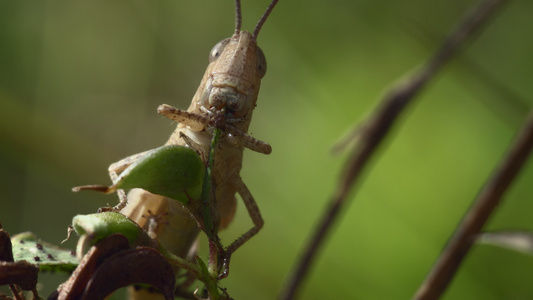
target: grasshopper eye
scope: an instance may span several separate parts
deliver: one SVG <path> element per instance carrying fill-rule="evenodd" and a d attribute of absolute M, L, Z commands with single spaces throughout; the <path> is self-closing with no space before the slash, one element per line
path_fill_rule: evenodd
<path fill-rule="evenodd" d="M 266 75 L 267 66 L 266 59 L 262 50 L 258 47 L 257 48 L 257 73 L 260 78 L 264 77 L 265 73 Z"/>
<path fill-rule="evenodd" d="M 228 38 L 221 41 L 214 46 L 209 55 L 209 61 L 210 63 L 216 60 L 220 55 L 223 51 L 226 45 L 229 43 L 230 39 L 231 38 Z"/>

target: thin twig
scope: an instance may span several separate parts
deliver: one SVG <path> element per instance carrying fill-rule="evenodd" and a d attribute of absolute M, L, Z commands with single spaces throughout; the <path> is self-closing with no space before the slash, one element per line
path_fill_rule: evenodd
<path fill-rule="evenodd" d="M 533 111 L 532 109 L 527 119 L 509 152 L 493 175 L 488 181 L 480 193 L 473 205 L 464 217 L 459 225 L 431 271 L 417 292 L 414 298 L 418 300 L 437 299 L 443 293 L 455 274 L 461 263 L 488 219 L 499 203 L 504 193 L 509 187 L 525 163 L 533 147 Z"/>
<path fill-rule="evenodd" d="M 443 44 L 435 54 L 423 67 L 394 87 L 386 94 L 377 110 L 365 125 L 362 131 L 358 131 L 360 135 L 360 142 L 349 158 L 336 190 L 325 211 L 318 226 L 308 244 L 298 263 L 280 296 L 284 300 L 294 299 L 297 291 L 303 281 L 316 257 L 318 251 L 342 208 L 347 202 L 348 196 L 367 163 L 385 137 L 400 114 L 413 98 L 449 59 L 454 54 L 458 51 L 459 47 L 478 30 L 479 30 L 488 18 L 504 0 L 486 0 L 462 21 L 453 33 Z"/>
<path fill-rule="evenodd" d="M 459 72 L 454 73 L 460 83 L 466 88 L 470 90 L 477 95 L 478 100 L 490 110 L 495 115 L 512 126 L 519 126 L 528 113 L 529 105 L 528 100 L 512 89 L 509 85 L 504 83 L 495 76 L 485 67 L 477 63 L 475 57 L 464 55 L 455 58 Z M 427 48 L 432 47 L 433 41 L 442 39 L 442 34 L 429 31 L 427 27 L 412 18 L 405 26 L 406 30 L 419 40 L 421 44 Z"/>

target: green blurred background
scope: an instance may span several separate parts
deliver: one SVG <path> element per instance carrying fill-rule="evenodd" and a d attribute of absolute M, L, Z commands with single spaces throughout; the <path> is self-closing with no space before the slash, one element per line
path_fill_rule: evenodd
<path fill-rule="evenodd" d="M 234 19 L 233 1 L 206 0 L 184 1 L 4 1 L 0 3 L 0 221 L 11 234 L 31 230 L 48 242 L 58 243 L 66 236 L 66 228 L 74 215 L 94 212 L 99 207 L 117 203 L 114 195 L 104 196 L 94 193 L 71 193 L 71 186 L 108 183 L 107 166 L 123 157 L 162 145 L 176 126 L 156 113 L 157 105 L 164 103 L 186 109 L 206 68 L 210 47 L 233 33 Z M 334 156 L 329 152 L 333 144 L 369 113 L 385 90 L 403 74 L 425 61 L 458 20 L 476 1 L 281 0 L 258 37 L 269 64 L 250 131 L 256 137 L 272 144 L 273 154 L 266 156 L 246 151 L 242 176 L 256 198 L 266 223 L 263 230 L 233 256 L 230 277 L 221 282 L 235 299 L 275 299 L 334 188 L 346 155 Z M 524 0 L 510 3 L 463 54 L 447 67 L 410 107 L 367 170 L 364 181 L 330 237 L 301 294 L 301 299 L 409 299 L 423 280 L 453 229 L 505 152 L 533 100 L 533 42 L 531 38 L 533 2 Z M 491 246 L 476 246 L 467 258 L 443 299 L 533 299 L 533 258 Z M 487 227 L 491 229 L 533 229 L 533 162 L 529 162 Z M 269 2 L 243 0 L 243 27 L 251 30 Z M 237 218 L 223 237 L 226 244 L 252 225 L 241 202 Z M 43 278 L 60 282 L 67 277 L 47 273 Z M 45 296 L 56 287 L 44 285 Z M 524 103 L 517 105 L 510 91 Z M 69 241 L 66 246 L 73 248 L 76 241 Z"/>

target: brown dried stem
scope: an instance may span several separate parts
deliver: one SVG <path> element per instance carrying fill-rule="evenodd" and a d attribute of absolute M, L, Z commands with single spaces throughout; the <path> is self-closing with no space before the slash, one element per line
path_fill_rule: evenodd
<path fill-rule="evenodd" d="M 507 155 L 483 188 L 473 205 L 466 214 L 458 226 L 444 250 L 431 271 L 415 295 L 414 299 L 437 299 L 445 290 L 480 232 L 492 213 L 498 205 L 504 193 L 509 187 L 525 163 L 533 147 L 533 110 L 532 110 Z"/>
<path fill-rule="evenodd" d="M 482 3 L 462 21 L 453 33 L 445 41 L 435 54 L 423 67 L 394 87 L 386 94 L 377 110 L 364 126 L 359 138 L 359 144 L 350 155 L 338 185 L 327 207 L 317 228 L 313 231 L 314 233 L 298 263 L 281 294 L 280 299 L 294 299 L 297 291 L 303 281 L 316 257 L 319 250 L 343 206 L 347 203 L 348 196 L 364 168 L 387 134 L 400 114 L 427 82 L 434 77 L 443 65 L 456 53 L 466 40 L 474 35 L 505 0 L 487 0 Z"/>

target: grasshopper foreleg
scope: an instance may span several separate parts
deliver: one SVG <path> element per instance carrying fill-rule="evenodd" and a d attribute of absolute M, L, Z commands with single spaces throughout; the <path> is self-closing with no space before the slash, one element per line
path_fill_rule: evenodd
<path fill-rule="evenodd" d="M 178 109 L 166 104 L 163 104 L 158 107 L 157 112 L 162 115 L 170 119 L 187 126 L 193 131 L 200 131 L 204 130 L 206 126 L 210 125 L 212 122 L 210 119 L 202 115 Z"/>
<path fill-rule="evenodd" d="M 169 105 L 163 104 L 158 107 L 158 113 L 170 119 L 188 126 L 194 131 L 200 131 L 208 127 L 217 127 L 215 120 L 196 113 L 193 113 L 175 108 Z M 254 138 L 247 133 L 240 130 L 234 126 L 226 123 L 224 131 L 228 133 L 227 138 L 233 144 L 251 149 L 253 151 L 265 154 L 270 154 L 272 150 L 271 146 L 267 143 Z"/>
<path fill-rule="evenodd" d="M 184 140 L 187 146 L 192 149 L 201 157 L 203 161 L 206 161 L 207 159 L 206 154 L 202 152 L 202 147 L 183 132 L 179 132 L 179 137 Z"/>
<path fill-rule="evenodd" d="M 119 177 L 122 172 L 129 166 L 136 161 L 141 157 L 147 154 L 151 150 L 149 150 L 128 157 L 121 160 L 110 165 L 108 168 L 109 175 L 114 185 L 119 181 Z M 118 189 L 117 192 L 119 198 L 119 202 L 116 206 L 112 207 L 103 207 L 99 208 L 98 212 L 113 211 L 118 212 L 124 208 L 127 204 L 127 198 L 126 194 L 123 189 Z M 114 192 L 113 186 L 109 187 L 100 185 L 86 185 L 84 186 L 78 186 L 71 189 L 75 192 L 82 190 L 93 190 L 108 193 Z"/>
<path fill-rule="evenodd" d="M 118 180 L 119 175 L 130 165 L 136 161 L 141 157 L 147 154 L 150 150 L 132 155 L 110 165 L 108 168 L 109 175 L 113 183 L 116 184 Z M 100 208 L 99 212 L 100 211 L 110 210 L 119 211 L 123 209 L 127 204 L 127 196 L 124 190 L 120 189 L 117 192 L 119 199 L 119 203 L 111 209 L 104 208 Z"/>
<path fill-rule="evenodd" d="M 272 150 L 271 146 L 267 143 L 260 140 L 256 139 L 248 134 L 241 131 L 231 125 L 227 125 L 226 130 L 228 133 L 227 140 L 236 145 L 244 147 L 249 149 L 253 151 L 265 154 L 271 154 Z"/>

